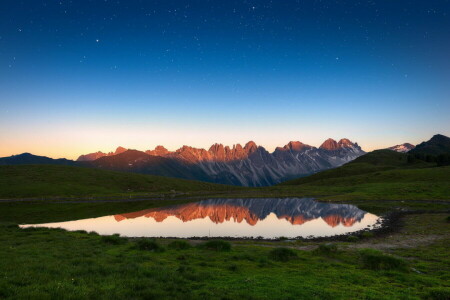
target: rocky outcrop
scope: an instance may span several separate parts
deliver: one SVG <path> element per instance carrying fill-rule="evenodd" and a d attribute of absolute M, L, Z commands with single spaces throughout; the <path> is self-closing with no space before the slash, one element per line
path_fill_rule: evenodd
<path fill-rule="evenodd" d="M 104 153 L 100 151 L 93 153 L 88 154 L 79 156 L 77 160 L 78 161 L 92 161 L 98 159 L 102 157 L 109 156 L 117 155 L 127 151 L 127 149 L 123 147 L 119 146 L 116 150 L 115 152 Z"/>
<path fill-rule="evenodd" d="M 405 143 L 403 144 L 397 145 L 387 148 L 387 149 L 402 153 L 406 153 L 415 148 L 415 146 L 409 143 Z"/>

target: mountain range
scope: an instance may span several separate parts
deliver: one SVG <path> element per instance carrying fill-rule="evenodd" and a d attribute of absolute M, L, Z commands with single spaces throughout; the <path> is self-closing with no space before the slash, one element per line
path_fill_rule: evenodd
<path fill-rule="evenodd" d="M 148 150 L 144 152 L 135 150 L 124 150 L 121 146 L 116 150 L 117 154 L 97 152 L 80 156 L 77 161 L 83 164 L 105 169 L 184 178 L 201 180 L 218 183 L 247 186 L 269 186 L 290 179 L 308 175 L 319 171 L 337 167 L 366 153 L 358 145 L 347 139 L 342 139 L 338 142 L 332 139 L 328 139 L 318 148 L 296 141 L 290 142 L 282 147 L 277 147 L 274 152 L 270 153 L 264 148 L 251 141 L 242 146 L 238 143 L 232 147 L 214 144 L 208 150 L 194 147 L 184 146 L 175 151 L 169 151 L 162 146 L 158 146 L 153 150 Z"/>
<path fill-rule="evenodd" d="M 294 140 L 282 147 L 278 147 L 271 153 L 264 148 L 251 141 L 243 146 L 236 144 L 231 147 L 220 144 L 214 144 L 208 150 L 194 147 L 184 146 L 175 151 L 170 151 L 159 145 L 155 149 L 146 151 L 130 150 L 119 146 L 115 152 L 104 153 L 98 152 L 82 155 L 76 161 L 64 159 L 53 159 L 42 156 L 36 156 L 28 153 L 0 158 L 0 165 L 37 164 L 69 165 L 164 176 L 204 181 L 209 182 L 253 187 L 273 185 L 288 180 L 305 176 L 325 170 L 337 167 L 355 159 L 365 153 L 358 144 L 342 138 L 339 142 L 329 138 L 318 148 Z M 450 138 L 442 135 L 435 135 L 429 141 L 421 143 L 407 153 L 415 154 L 441 154 L 450 153 Z M 412 145 L 406 143 L 388 148 L 400 152 L 406 152 Z"/>

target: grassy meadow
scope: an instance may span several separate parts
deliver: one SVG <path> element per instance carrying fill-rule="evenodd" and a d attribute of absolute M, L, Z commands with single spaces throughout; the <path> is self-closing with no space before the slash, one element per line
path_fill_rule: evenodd
<path fill-rule="evenodd" d="M 0 202 L 0 299 L 237 299 L 408 299 L 450 299 L 450 167 L 439 167 L 423 162 L 408 164 L 404 156 L 393 152 L 374 152 L 338 168 L 266 188 L 242 188 L 154 176 L 63 166 L 0 166 L 0 198 L 10 200 Z M 256 240 L 221 241 L 154 239 L 131 239 L 118 236 L 100 236 L 93 232 L 69 232 L 58 229 L 34 228 L 20 229 L 17 224 L 56 222 L 131 212 L 150 208 L 195 201 L 202 197 L 228 197 L 309 196 L 319 200 L 351 203 L 369 212 L 381 214 L 393 211 L 405 212 L 390 232 L 374 234 L 368 232 L 337 241 L 297 240 L 260 241 Z M 148 198 L 144 202 L 128 198 Z M 115 201 L 123 197 L 127 201 Z"/>

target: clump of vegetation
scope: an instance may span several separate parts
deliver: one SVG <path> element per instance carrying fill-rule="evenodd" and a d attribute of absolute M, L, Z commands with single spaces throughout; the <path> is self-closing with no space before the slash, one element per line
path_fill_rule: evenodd
<path fill-rule="evenodd" d="M 369 238 L 374 236 L 375 235 L 371 232 L 365 231 L 361 233 L 361 237 L 364 238 Z"/>
<path fill-rule="evenodd" d="M 269 258 L 276 261 L 280 261 L 284 262 L 297 258 L 297 254 L 293 249 L 287 248 L 275 248 L 269 252 Z"/>
<path fill-rule="evenodd" d="M 87 231 L 83 230 L 77 230 L 73 232 L 76 232 L 74 233 L 87 234 Z"/>
<path fill-rule="evenodd" d="M 450 216 L 447 216 L 446 220 L 449 224 L 450 222 Z"/>
<path fill-rule="evenodd" d="M 168 248 L 173 249 L 179 250 L 183 250 L 191 248 L 191 244 L 188 242 L 184 240 L 175 240 L 168 244 Z"/>
<path fill-rule="evenodd" d="M 320 244 L 314 251 L 315 254 L 326 255 L 330 255 L 334 254 L 338 252 L 338 246 L 335 244 L 328 243 L 326 244 Z"/>
<path fill-rule="evenodd" d="M 283 241 L 288 240 L 288 238 L 284 236 L 280 236 L 278 239 L 279 241 Z"/>
<path fill-rule="evenodd" d="M 158 252 L 164 252 L 165 250 L 165 248 L 163 247 L 154 240 L 152 239 L 139 239 L 136 243 L 136 247 L 141 250 L 151 251 Z"/>
<path fill-rule="evenodd" d="M 228 269 L 233 272 L 237 272 L 239 269 L 238 265 L 234 264 L 232 264 L 228 266 Z"/>
<path fill-rule="evenodd" d="M 406 266 L 407 266 L 406 262 L 402 259 L 389 255 L 384 254 L 380 251 L 372 249 L 364 249 L 360 251 L 360 255 L 363 266 L 365 268 L 373 270 L 406 270 Z"/>
<path fill-rule="evenodd" d="M 211 240 L 209 241 L 208 241 L 199 245 L 200 249 L 201 248 L 218 251 L 230 251 L 231 249 L 231 243 L 227 241 L 221 240 Z"/>
<path fill-rule="evenodd" d="M 114 234 L 112 235 L 106 236 L 102 236 L 101 239 L 101 241 L 108 244 L 115 245 L 125 244 L 127 241 L 126 239 L 122 238 L 121 238 L 119 234 Z"/>
<path fill-rule="evenodd" d="M 359 241 L 359 238 L 356 236 L 348 236 L 347 240 L 350 242 L 355 242 Z"/>
<path fill-rule="evenodd" d="M 450 299 L 450 288 L 446 287 L 434 287 L 436 288 L 432 288 L 428 289 L 425 299 L 441 300 L 445 300 Z"/>

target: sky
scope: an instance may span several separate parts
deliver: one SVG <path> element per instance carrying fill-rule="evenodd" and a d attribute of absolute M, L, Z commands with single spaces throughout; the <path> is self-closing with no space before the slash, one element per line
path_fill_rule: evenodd
<path fill-rule="evenodd" d="M 139 1 L 129 0 L 75 1 L 1 0 L 0 5 L 0 157 L 26 152 L 53 157 L 77 158 L 81 154 L 98 151 L 109 152 L 120 146 L 142 150 L 152 149 L 160 144 L 172 151 L 184 145 L 207 148 L 215 142 L 230 145 L 253 141 L 271 151 L 276 147 L 298 140 L 317 147 L 327 138 L 349 138 L 368 151 L 407 142 L 417 144 L 438 133 L 450 136 L 450 1 L 341 1 L 232 1 L 171 1 Z"/>

